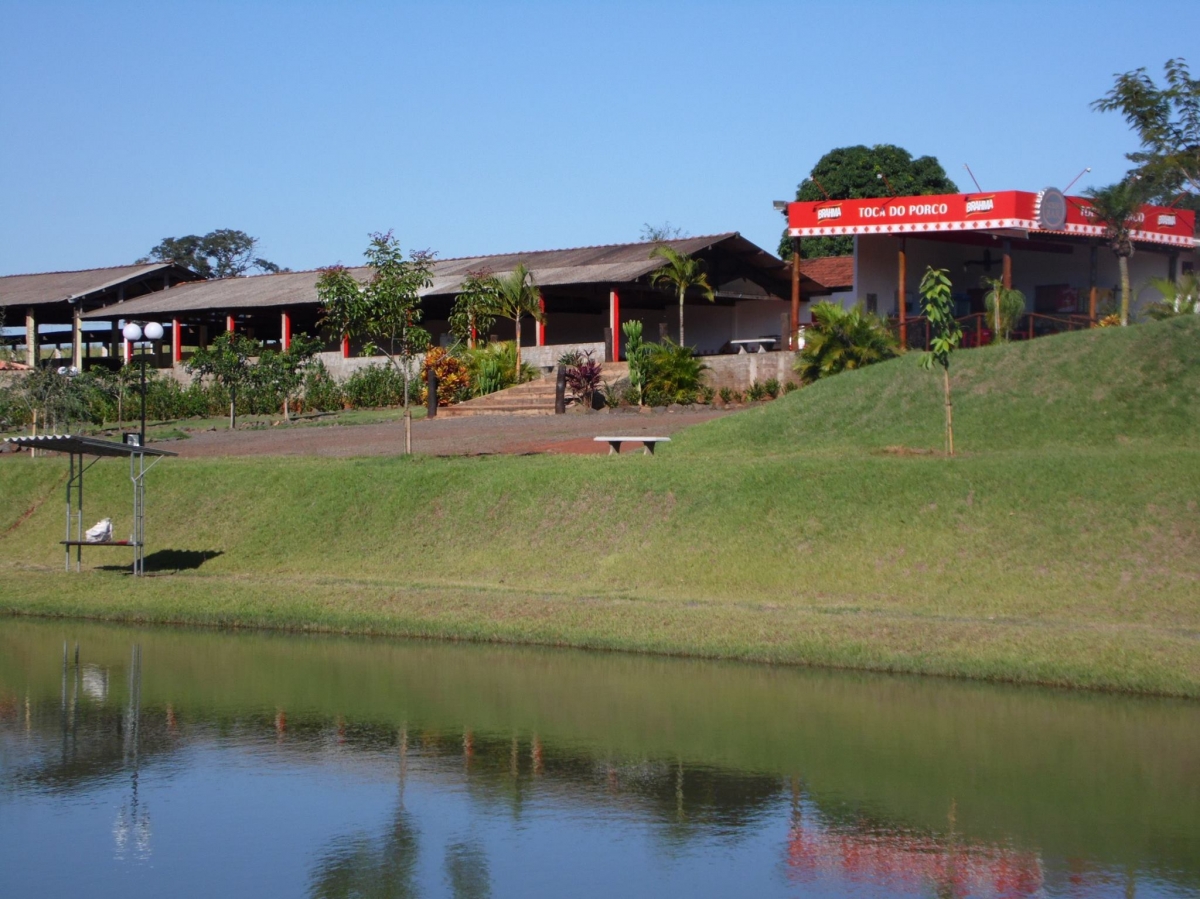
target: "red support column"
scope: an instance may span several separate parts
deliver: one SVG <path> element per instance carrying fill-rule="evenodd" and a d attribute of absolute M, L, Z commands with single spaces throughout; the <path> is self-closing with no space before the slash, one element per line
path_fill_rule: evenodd
<path fill-rule="evenodd" d="M 536 346 L 541 347 L 546 345 L 545 340 L 545 303 L 544 298 L 539 292 L 538 304 L 542 317 L 541 321 L 536 322 Z"/>
<path fill-rule="evenodd" d="M 235 331 L 235 319 L 233 315 L 227 315 L 226 320 L 226 328 L 227 332 L 232 333 Z"/>
<path fill-rule="evenodd" d="M 350 343 L 348 335 L 343 335 L 342 340 L 341 349 L 343 358 L 350 358 Z"/>
<path fill-rule="evenodd" d="M 281 315 L 281 349 L 286 352 L 290 348 L 291 338 L 291 322 L 289 310 L 284 310 Z"/>
<path fill-rule="evenodd" d="M 619 362 L 621 358 L 620 347 L 621 330 L 620 309 L 620 302 L 618 293 L 615 289 L 610 291 L 609 327 L 611 327 L 613 348 L 613 362 Z"/>
<path fill-rule="evenodd" d="M 182 352 L 181 333 L 182 327 L 179 318 L 172 318 L 172 363 L 176 364 L 182 361 Z"/>

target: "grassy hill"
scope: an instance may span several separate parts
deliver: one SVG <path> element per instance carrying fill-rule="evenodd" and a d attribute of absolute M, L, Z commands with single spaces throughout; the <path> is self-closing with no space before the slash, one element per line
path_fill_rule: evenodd
<path fill-rule="evenodd" d="M 100 566 L 71 577 L 61 573 L 63 459 L 0 459 L 0 610 L 221 624 L 283 626 L 572 645 L 928 673 L 1200 696 L 1200 458 L 1196 437 L 1200 398 L 1200 322 L 1180 320 L 959 352 L 953 360 L 958 458 L 915 452 L 941 446 L 940 378 L 918 368 L 916 355 L 829 379 L 768 405 L 689 430 L 654 456 L 167 460 L 152 475 L 149 516 L 152 565 L 166 575 L 138 582 Z M 113 516 L 118 534 L 128 531 L 128 480 L 122 463 L 108 460 L 89 473 L 88 509 Z M 90 549 L 84 565 L 117 567 L 127 561 L 124 551 Z"/>
<path fill-rule="evenodd" d="M 1096 329 L 954 353 L 951 368 L 957 448 L 967 453 L 1020 449 L 1108 447 L 1136 442 L 1156 446 L 1196 446 L 1200 435 L 1200 320 L 1182 318 L 1127 328 Z M 942 380 L 919 367 L 920 352 L 902 358 L 825 380 L 750 415 L 727 419 L 691 433 L 685 445 L 693 452 L 733 451 L 744 440 L 763 452 L 870 450 L 893 446 L 942 448 Z"/>

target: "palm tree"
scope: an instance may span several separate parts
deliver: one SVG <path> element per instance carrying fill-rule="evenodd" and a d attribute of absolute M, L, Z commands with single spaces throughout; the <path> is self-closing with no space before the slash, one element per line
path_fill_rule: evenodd
<path fill-rule="evenodd" d="M 1130 285 L 1128 261 L 1135 251 L 1131 236 L 1133 218 L 1138 212 L 1143 202 L 1142 189 L 1136 180 L 1128 179 L 1106 187 L 1088 189 L 1085 194 L 1091 202 L 1091 211 L 1097 223 L 1104 227 L 1106 240 L 1117 258 L 1120 278 L 1120 322 L 1122 326 L 1128 326 L 1131 289 Z"/>
<path fill-rule="evenodd" d="M 684 299 L 689 288 L 699 287 L 710 302 L 714 301 L 715 297 L 703 268 L 703 262 L 683 253 L 679 252 L 669 245 L 662 244 L 655 247 L 649 257 L 662 257 L 666 262 L 665 266 L 655 271 L 651 276 L 651 284 L 656 286 L 663 285 L 673 286 L 678 291 L 679 305 L 679 344 L 684 346 Z"/>
<path fill-rule="evenodd" d="M 524 264 L 519 264 L 511 273 L 497 279 L 496 292 L 496 315 L 513 321 L 515 326 L 515 364 L 516 382 L 520 383 L 521 362 L 520 351 L 521 342 L 520 325 L 522 317 L 528 315 L 540 322 L 545 318 L 540 305 L 540 295 L 531 273 Z"/>
<path fill-rule="evenodd" d="M 898 352 L 898 341 L 880 318 L 864 311 L 861 303 L 850 309 L 828 302 L 817 302 L 811 309 L 813 323 L 806 329 L 804 345 L 794 368 L 805 383 L 811 383 L 823 377 L 858 368 L 894 357 Z"/>

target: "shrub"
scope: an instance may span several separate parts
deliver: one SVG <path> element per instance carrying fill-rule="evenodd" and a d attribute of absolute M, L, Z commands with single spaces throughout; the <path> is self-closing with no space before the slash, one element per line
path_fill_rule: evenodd
<path fill-rule="evenodd" d="M 514 386 L 517 382 L 514 376 L 516 361 L 516 347 L 513 341 L 498 341 L 473 349 L 465 349 L 461 351 L 462 360 L 466 365 L 472 388 L 472 396 L 481 396 Z M 524 362 L 521 367 L 520 383 L 535 379 L 539 374 L 537 369 Z"/>
<path fill-rule="evenodd" d="M 678 345 L 667 338 L 662 344 L 648 344 L 650 349 L 647 367 L 646 389 L 647 401 L 650 393 L 667 398 L 666 402 L 692 403 L 702 384 L 703 372 L 708 368 L 695 357 L 692 348 Z"/>
<path fill-rule="evenodd" d="M 579 365 L 584 359 L 584 355 L 577 350 L 569 350 L 561 355 L 557 361 L 557 364 L 569 368 Z"/>
<path fill-rule="evenodd" d="M 403 401 L 404 393 L 404 379 L 394 366 L 371 364 L 355 372 L 343 383 L 343 391 L 351 406 L 355 408 L 369 408 L 400 405 Z"/>
<path fill-rule="evenodd" d="M 427 402 L 428 373 L 432 369 L 437 377 L 438 406 L 445 406 L 467 399 L 471 394 L 471 385 L 469 372 L 466 364 L 442 347 L 433 347 L 427 351 L 422 367 L 421 376 L 420 401 Z"/>
<path fill-rule="evenodd" d="M 588 351 L 578 364 L 567 368 L 566 373 L 566 382 L 571 391 L 581 402 L 584 407 L 589 409 L 594 408 L 593 402 L 603 385 L 602 372 L 602 364 L 594 360 L 592 352 Z"/>
<path fill-rule="evenodd" d="M 745 395 L 747 400 L 752 402 L 756 402 L 764 399 L 769 395 L 765 385 L 756 381 L 750 385 Z"/>
<path fill-rule="evenodd" d="M 647 384 L 651 346 L 643 341 L 643 323 L 638 320 L 629 320 L 622 325 L 622 330 L 626 338 L 626 352 L 629 368 L 630 389 L 634 396 L 637 405 L 643 402 Z"/>
<path fill-rule="evenodd" d="M 775 378 L 771 378 L 764 382 L 763 386 L 766 393 L 772 400 L 779 396 L 781 389 L 780 382 Z"/>
<path fill-rule="evenodd" d="M 786 395 L 800 388 L 800 384 L 794 381 L 788 381 L 783 384 L 783 393 Z"/>
<path fill-rule="evenodd" d="M 304 382 L 302 404 L 304 410 L 323 412 L 342 410 L 347 401 L 342 388 L 330 374 L 323 362 L 318 360 L 307 370 Z"/>
<path fill-rule="evenodd" d="M 898 341 L 881 318 L 865 311 L 860 303 L 849 310 L 828 302 L 819 302 L 812 306 L 813 324 L 805 330 L 806 340 L 794 367 L 803 382 L 811 383 L 820 378 L 858 368 L 896 356 L 898 352 Z"/>
<path fill-rule="evenodd" d="M 736 391 L 728 387 L 722 387 L 719 391 L 719 395 L 723 403 L 729 404 L 742 401 L 741 395 Z"/>
<path fill-rule="evenodd" d="M 713 388 L 706 386 L 702 386 L 698 392 L 697 397 L 697 401 L 702 404 L 711 405 L 715 397 L 716 393 Z"/>

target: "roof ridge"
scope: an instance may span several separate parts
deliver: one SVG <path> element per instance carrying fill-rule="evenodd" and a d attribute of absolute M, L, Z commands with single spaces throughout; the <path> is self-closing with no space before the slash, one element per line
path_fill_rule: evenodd
<path fill-rule="evenodd" d="M 109 271 L 117 269 L 128 268 L 173 265 L 182 265 L 176 262 L 156 262 L 136 263 L 123 264 L 90 268 L 69 270 L 58 270 L 35 272 L 22 272 L 0 275 L 0 278 L 24 277 L 43 275 L 71 274 L 89 272 Z"/>
<path fill-rule="evenodd" d="M 696 240 L 709 240 L 732 237 L 741 233 L 736 231 L 729 231 L 713 234 L 674 238 L 668 240 L 634 241 L 605 244 L 598 244 L 535 250 L 525 250 L 440 258 L 436 259 L 437 262 L 457 262 L 472 259 L 480 259 L 498 256 L 517 256 L 541 253 L 566 252 L 593 249 L 609 249 L 642 245 L 646 246 Z"/>

